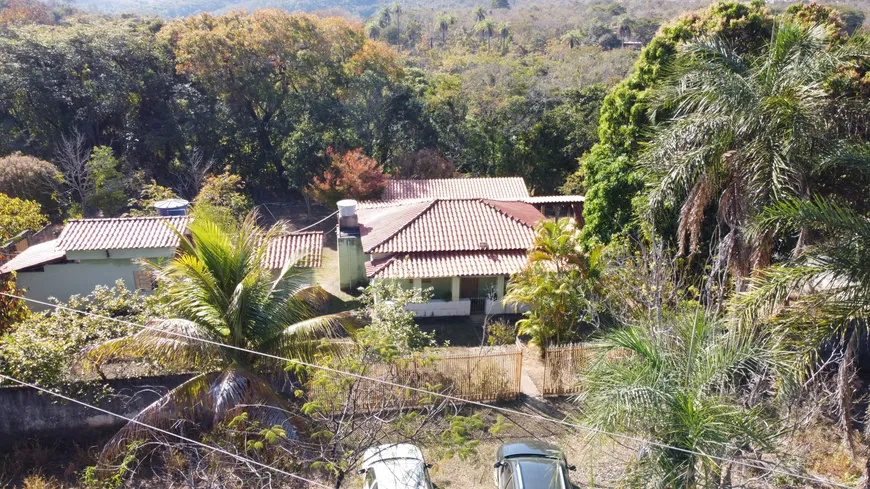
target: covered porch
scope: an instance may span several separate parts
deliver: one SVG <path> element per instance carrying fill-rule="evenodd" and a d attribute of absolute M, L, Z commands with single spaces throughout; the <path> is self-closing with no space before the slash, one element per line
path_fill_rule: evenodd
<path fill-rule="evenodd" d="M 511 274 L 520 270 L 526 263 L 525 251 L 508 251 L 504 252 L 475 252 L 411 254 L 400 258 L 392 256 L 374 260 L 367 265 L 370 278 L 396 279 L 403 287 L 421 290 L 432 289 L 432 298 L 426 303 L 409 305 L 408 310 L 416 313 L 420 317 L 510 314 L 523 311 L 514 307 L 504 307 L 503 302 L 507 283 Z"/>

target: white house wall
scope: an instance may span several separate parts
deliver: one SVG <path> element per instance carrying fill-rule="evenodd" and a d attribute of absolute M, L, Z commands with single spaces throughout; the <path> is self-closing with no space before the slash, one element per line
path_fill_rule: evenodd
<path fill-rule="evenodd" d="M 117 280 L 121 279 L 129 289 L 135 287 L 134 272 L 140 270 L 139 266 L 129 259 L 106 259 L 102 260 L 89 260 L 76 263 L 50 264 L 43 266 L 44 271 L 22 271 L 17 274 L 16 282 L 19 287 L 25 289 L 27 297 L 37 300 L 46 301 L 50 296 L 62 301 L 67 301 L 70 296 L 78 294 L 83 296 L 92 292 L 98 285 L 113 286 Z M 28 306 L 33 310 L 42 310 L 48 308 L 31 302 Z"/>

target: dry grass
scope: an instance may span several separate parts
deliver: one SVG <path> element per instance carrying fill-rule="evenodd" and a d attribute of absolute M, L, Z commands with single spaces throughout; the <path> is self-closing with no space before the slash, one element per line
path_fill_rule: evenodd
<path fill-rule="evenodd" d="M 37 474 L 34 474 L 26 477 L 23 481 L 22 489 L 63 489 L 64 485 L 60 484 L 52 477 L 47 478 Z"/>

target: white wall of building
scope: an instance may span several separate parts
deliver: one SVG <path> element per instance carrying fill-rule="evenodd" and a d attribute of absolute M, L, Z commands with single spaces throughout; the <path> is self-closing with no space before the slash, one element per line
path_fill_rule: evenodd
<path fill-rule="evenodd" d="M 121 279 L 129 289 L 135 287 L 134 272 L 141 269 L 134 261 L 127 259 L 105 259 L 103 260 L 85 260 L 75 263 L 48 264 L 43 267 L 43 271 L 24 271 L 18 272 L 16 282 L 19 287 L 24 289 L 27 297 L 35 300 L 46 301 L 50 296 L 65 302 L 73 295 L 86 295 L 93 291 L 97 285 L 113 286 L 117 280 Z M 27 303 L 29 308 L 36 311 L 48 308 L 34 303 Z"/>
<path fill-rule="evenodd" d="M 471 309 L 471 301 L 467 299 L 462 299 L 455 301 L 434 300 L 421 304 L 410 304 L 406 305 L 406 310 L 413 312 L 419 317 L 461 316 L 466 316 L 470 315 Z"/>

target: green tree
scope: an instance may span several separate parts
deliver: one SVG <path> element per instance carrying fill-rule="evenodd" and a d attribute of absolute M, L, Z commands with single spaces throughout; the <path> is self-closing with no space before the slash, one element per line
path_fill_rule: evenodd
<path fill-rule="evenodd" d="M 442 42 L 446 44 L 447 37 L 448 31 L 450 26 L 454 24 L 456 20 L 454 16 L 446 13 L 441 15 L 437 18 L 437 22 L 442 38 Z"/>
<path fill-rule="evenodd" d="M 600 314 L 596 305 L 601 294 L 603 263 L 601 259 L 601 248 L 597 248 L 588 253 L 583 251 L 580 240 L 580 231 L 573 219 L 565 218 L 555 221 L 542 221 L 537 227 L 535 239 L 528 255 L 529 263 L 525 269 L 511 277 L 504 300 L 506 304 L 526 305 L 529 309 L 518 323 L 518 333 L 531 336 L 531 343 L 539 348 L 543 357 L 550 343 L 559 344 L 576 339 L 583 333 L 599 326 Z"/>
<path fill-rule="evenodd" d="M 486 19 L 486 12 L 484 8 L 485 7 L 478 5 L 480 6 L 475 7 L 473 11 L 473 15 L 474 19 L 476 22 L 480 22 Z"/>
<path fill-rule="evenodd" d="M 498 25 L 494 20 L 489 19 L 478 22 L 474 27 L 474 30 L 479 34 L 486 39 L 487 43 L 487 51 L 489 52 L 491 48 L 491 41 L 495 34 L 498 29 Z"/>
<path fill-rule="evenodd" d="M 397 1 L 393 6 L 392 10 L 395 15 L 395 17 L 397 32 L 398 41 L 397 44 L 401 46 L 401 23 L 400 18 L 403 11 L 401 6 Z"/>
<path fill-rule="evenodd" d="M 778 342 L 795 359 L 796 375 L 805 377 L 819 358 L 820 351 L 833 343 L 842 345 L 843 354 L 840 360 L 835 401 L 845 442 L 854 457 L 857 452 L 857 427 L 853 417 L 855 387 L 851 384 L 856 370 L 859 337 L 867 332 L 870 309 L 870 219 L 846 205 L 818 196 L 812 199 L 786 198 L 765 208 L 753 222 L 747 239 L 777 230 L 798 234 L 811 230 L 815 238 L 810 245 L 786 262 L 762 270 L 751 280 L 751 289 L 735 296 L 733 302 L 739 330 L 747 338 L 763 338 Z"/>
<path fill-rule="evenodd" d="M 18 323 L 26 319 L 31 314 L 24 300 L 2 295 L 0 298 L 0 338 L 15 327 Z M 15 283 L 16 273 L 12 272 L 0 276 L 0 293 L 21 296 L 25 293 L 16 287 Z M 0 359 L 0 366 L 4 361 Z"/>
<path fill-rule="evenodd" d="M 345 333 L 354 322 L 347 314 L 317 316 L 327 300 L 324 290 L 301 281 L 295 261 L 289 261 L 276 277 L 263 264 L 270 242 L 283 229 L 280 223 L 265 232 L 256 225 L 256 215 L 251 213 L 234 230 L 200 217 L 188 226 L 190 236 L 181 235 L 180 253 L 164 265 L 151 265 L 167 295 L 168 306 L 176 318 L 155 320 L 150 323 L 155 329 L 142 329 L 131 335 L 92 346 L 83 354 L 88 367 L 119 359 L 151 359 L 169 367 L 188 368 L 204 372 L 187 381 L 138 414 L 134 419 L 169 430 L 179 417 L 191 419 L 206 427 L 230 420 L 244 411 L 264 426 L 281 426 L 292 439 L 298 435 L 296 423 L 287 410 L 279 409 L 285 403 L 259 374 L 275 362 L 241 349 L 292 358 L 311 360 L 322 339 Z M 129 442 L 146 434 L 148 430 L 134 424 L 129 424 L 106 445 L 103 456 L 112 457 L 123 452 Z M 170 333 L 178 333 L 238 348 L 230 349 L 175 336 Z"/>
<path fill-rule="evenodd" d="M 380 38 L 382 28 L 379 24 L 374 22 L 366 23 L 365 29 L 367 36 L 371 39 L 376 40 Z"/>
<path fill-rule="evenodd" d="M 0 192 L 9 196 L 38 202 L 42 208 L 48 210 L 57 208 L 57 203 L 53 194 L 53 184 L 58 178 L 59 173 L 56 167 L 49 162 L 19 153 L 13 153 L 0 159 Z"/>
<path fill-rule="evenodd" d="M 646 445 L 637 461 L 632 463 L 623 481 L 630 487 L 710 488 L 730 486 L 730 474 L 727 465 L 712 457 L 734 458 L 744 451 L 756 453 L 771 448 L 775 429 L 761 406 L 746 405 L 741 398 L 741 385 L 761 379 L 765 369 L 776 363 L 776 357 L 767 345 L 740 341 L 724 333 L 726 325 L 700 312 L 679 314 L 662 324 L 635 324 L 608 334 L 594 345 L 595 356 L 579 380 L 582 390 L 578 398 L 585 422 L 594 428 L 644 438 L 657 443 Z"/>
<path fill-rule="evenodd" d="M 76 368 L 76 356 L 82 349 L 94 344 L 134 333 L 138 329 L 126 323 L 102 319 L 106 317 L 134 323 L 143 324 L 152 318 L 161 316 L 167 311 L 160 301 L 160 290 L 154 295 L 146 296 L 127 288 L 123 281 L 118 281 L 113 287 L 99 286 L 91 293 L 83 296 L 75 295 L 62 302 L 56 302 L 70 309 L 50 309 L 32 314 L 17 324 L 4 336 L 0 336 L 0 371 L 12 377 L 39 385 L 46 388 L 59 388 L 67 392 L 77 388 L 76 383 L 82 379 Z M 83 314 L 76 311 L 83 311 L 94 315 Z"/>
<path fill-rule="evenodd" d="M 85 165 L 93 185 L 93 192 L 87 199 L 87 206 L 103 211 L 109 217 L 115 217 L 128 202 L 128 198 L 125 189 L 125 178 L 119 169 L 120 162 L 114 157 L 113 150 L 107 146 L 94 147 L 88 160 Z"/>
<path fill-rule="evenodd" d="M 585 36 L 583 32 L 577 29 L 572 29 L 562 35 L 561 40 L 566 43 L 569 47 L 571 49 L 578 47 L 582 45 L 582 41 Z"/>
<path fill-rule="evenodd" d="M 33 201 L 19 199 L 10 197 L 5 194 L 0 193 L 0 243 L 4 242 L 24 231 L 37 231 L 50 222 L 47 217 L 42 212 L 39 204 Z"/>
<path fill-rule="evenodd" d="M 492 0 L 491 3 L 491 8 L 502 9 L 509 9 L 511 8 L 509 0 Z"/>
<path fill-rule="evenodd" d="M 507 45 L 510 38 L 511 33 L 510 24 L 508 23 L 498 23 L 498 34 L 502 42 L 502 49 L 505 50 L 507 49 Z"/>
<path fill-rule="evenodd" d="M 180 74 L 190 76 L 210 96 L 219 100 L 220 109 L 214 113 L 221 131 L 224 159 L 255 191 L 281 193 L 288 190 L 301 191 L 329 162 L 323 156 L 327 147 L 363 147 L 371 154 L 388 154 L 399 140 L 414 144 L 413 136 L 400 133 L 397 138 L 393 133 L 414 125 L 398 121 L 414 112 L 407 109 L 405 88 L 399 83 L 401 71 L 395 53 L 367 37 L 361 28 L 339 18 L 320 18 L 305 14 L 291 14 L 277 10 L 259 10 L 250 14 L 236 11 L 217 17 L 204 14 L 167 25 L 160 34 L 174 52 Z"/>
<path fill-rule="evenodd" d="M 850 47 L 831 47 L 824 26 L 807 27 L 793 23 L 779 23 L 768 45 L 757 55 L 736 55 L 724 39 L 714 38 L 688 44 L 673 80 L 654 90 L 649 97 L 653 117 L 670 112 L 655 127 L 648 148 L 638 159 L 650 189 L 647 196 L 650 212 L 661 216 L 655 221 L 663 222 L 665 209 L 680 208 L 678 227 L 679 254 L 694 254 L 700 246 L 705 209 L 718 202 L 717 219 L 724 233 L 718 253 L 721 262 L 714 268 L 730 270 L 739 278 L 769 263 L 774 232 L 749 243 L 742 235 L 748 220 L 772 201 L 791 196 L 805 196 L 814 191 L 813 180 L 820 181 L 820 165 L 834 151 L 847 144 L 838 128 L 850 126 L 845 116 L 835 123 L 830 114 L 847 112 L 845 106 L 826 89 L 826 82 L 854 61 L 857 52 Z"/>
<path fill-rule="evenodd" d="M 647 96 L 647 91 L 662 81 L 669 65 L 675 57 L 679 43 L 707 36 L 719 36 L 729 41 L 738 53 L 751 52 L 769 40 L 773 21 L 762 2 L 747 4 L 735 2 L 719 2 L 702 11 L 685 17 L 662 28 L 660 32 L 643 50 L 632 74 L 610 91 L 602 106 L 599 130 L 599 141 L 581 161 L 581 168 L 564 191 L 568 193 L 585 193 L 583 237 L 586 242 L 608 242 L 612 235 L 622 232 L 634 220 L 633 201 L 643 187 L 643 180 L 636 170 L 635 164 L 649 120 L 643 103 Z"/>
<path fill-rule="evenodd" d="M 209 176 L 193 201 L 195 212 L 199 214 L 205 213 L 213 219 L 224 222 L 239 221 L 252 209 L 253 204 L 249 196 L 245 195 L 245 183 L 239 175 L 232 174 L 227 166 L 222 174 Z"/>

